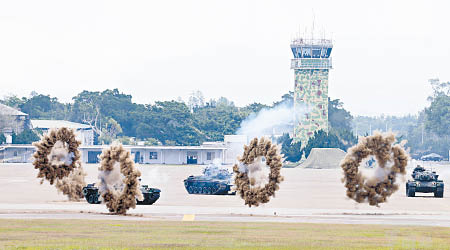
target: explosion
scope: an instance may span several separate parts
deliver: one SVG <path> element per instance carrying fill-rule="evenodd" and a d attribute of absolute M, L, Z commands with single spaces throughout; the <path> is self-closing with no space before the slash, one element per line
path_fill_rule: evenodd
<path fill-rule="evenodd" d="M 52 129 L 37 142 L 32 144 L 38 149 L 34 154 L 34 160 L 33 164 L 35 168 L 39 170 L 37 178 L 41 178 L 41 184 L 46 180 L 48 180 L 52 186 L 56 182 L 56 188 L 65 195 L 72 201 L 77 201 L 83 198 L 82 189 L 85 185 L 84 177 L 86 176 L 82 168 L 80 160 L 80 154 L 78 147 L 82 143 L 75 139 L 75 134 L 73 130 L 64 127 L 59 129 Z"/>
<path fill-rule="evenodd" d="M 347 189 L 347 196 L 359 203 L 367 202 L 373 206 L 379 206 L 379 203 L 386 202 L 388 197 L 398 190 L 398 185 L 395 183 L 397 174 L 406 175 L 405 169 L 408 161 L 408 155 L 401 145 L 397 144 L 393 145 L 396 137 L 391 133 L 383 135 L 378 133 L 374 135 L 362 138 L 357 145 L 349 149 L 347 154 L 341 163 L 341 167 L 344 172 L 344 178 L 342 179 Z M 374 155 L 379 167 L 375 171 L 375 175 L 371 178 L 362 175 L 358 170 L 362 161 L 371 155 Z"/>
<path fill-rule="evenodd" d="M 258 143 L 258 138 L 255 138 L 251 141 L 249 146 L 245 145 L 243 155 L 239 160 L 239 165 L 235 164 L 233 168 L 235 175 L 235 181 L 236 189 L 239 193 L 241 197 L 249 207 L 253 206 L 257 206 L 261 203 L 265 203 L 269 202 L 271 196 L 275 196 L 275 191 L 279 189 L 279 183 L 284 180 L 280 173 L 282 162 L 278 147 L 265 138 L 261 138 Z M 267 176 L 267 166 L 270 167 L 270 172 Z"/>
<path fill-rule="evenodd" d="M 102 154 L 100 155 L 101 161 L 101 165 L 99 169 L 99 180 L 100 178 L 99 192 L 104 202 L 111 213 L 121 214 L 125 214 L 128 209 L 136 207 L 136 199 L 140 200 L 140 201 L 144 199 L 143 195 L 140 190 L 139 178 L 142 174 L 135 168 L 134 163 L 131 159 L 130 152 L 125 150 L 121 144 L 114 143 L 108 148 L 103 150 Z"/>

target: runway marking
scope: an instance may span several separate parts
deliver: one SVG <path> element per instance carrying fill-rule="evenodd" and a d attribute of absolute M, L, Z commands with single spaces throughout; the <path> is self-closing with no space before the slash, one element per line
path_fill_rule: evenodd
<path fill-rule="evenodd" d="M 195 219 L 195 214 L 184 214 L 182 221 L 194 221 Z"/>

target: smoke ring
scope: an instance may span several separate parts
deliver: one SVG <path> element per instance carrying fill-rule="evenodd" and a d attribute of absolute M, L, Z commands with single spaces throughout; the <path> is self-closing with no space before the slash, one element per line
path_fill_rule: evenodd
<path fill-rule="evenodd" d="M 239 158 L 240 164 L 248 165 L 254 163 L 257 157 L 262 156 L 266 158 L 266 165 L 270 167 L 269 180 L 265 186 L 261 187 L 251 187 L 249 177 L 247 172 L 240 169 L 241 167 L 236 164 L 232 167 L 235 174 L 235 181 L 236 191 L 238 191 L 241 197 L 249 207 L 253 206 L 257 206 L 261 203 L 265 203 L 269 202 L 271 196 L 275 196 L 275 191 L 279 189 L 279 183 L 284 180 L 280 173 L 282 165 L 282 159 L 277 146 L 272 144 L 268 139 L 261 138 L 258 143 L 258 138 L 254 138 L 250 143 L 249 146 L 245 145 L 243 156 Z"/>
<path fill-rule="evenodd" d="M 63 126 L 62 128 L 50 130 L 47 134 L 43 136 L 39 142 L 34 142 L 33 144 L 37 149 L 33 155 L 34 159 L 33 164 L 35 169 L 40 170 L 36 178 L 42 178 L 41 183 L 45 180 L 49 181 L 52 186 L 55 180 L 60 180 L 67 176 L 77 168 L 81 167 L 80 158 L 80 153 L 78 148 L 81 142 L 76 139 L 74 131 Z M 69 153 L 72 155 L 70 164 L 64 163 L 56 165 L 49 161 L 48 157 L 51 153 L 53 147 L 57 141 L 60 141 L 67 144 Z"/>
<path fill-rule="evenodd" d="M 373 206 L 379 206 L 380 203 L 386 202 L 388 197 L 398 190 L 398 184 L 396 184 L 396 178 L 397 174 L 406 175 L 406 168 L 409 157 L 401 145 L 397 144 L 394 145 L 395 137 L 392 133 L 382 135 L 378 133 L 374 135 L 362 138 L 358 144 L 349 149 L 347 154 L 340 164 L 344 172 L 344 176 L 342 180 L 345 184 L 347 197 L 352 199 L 359 203 L 367 202 Z M 384 176 L 383 180 L 375 181 L 364 176 L 359 171 L 359 167 L 362 161 L 370 155 L 374 155 L 380 168 L 385 169 L 387 162 L 393 163 L 393 165 Z"/>
<path fill-rule="evenodd" d="M 102 154 L 100 155 L 101 165 L 99 171 L 107 173 L 112 171 L 114 168 L 114 163 L 118 162 L 120 165 L 120 172 L 124 177 L 123 181 L 124 185 L 122 192 L 115 192 L 109 189 L 103 179 L 99 176 L 101 180 L 100 189 L 105 189 L 104 193 L 101 190 L 101 195 L 107 207 L 111 213 L 120 214 L 125 214 L 128 209 L 136 207 L 136 197 L 139 197 L 143 199 L 138 178 L 142 175 L 135 167 L 129 152 L 123 148 L 122 144 L 113 144 L 108 148 L 103 150 Z"/>

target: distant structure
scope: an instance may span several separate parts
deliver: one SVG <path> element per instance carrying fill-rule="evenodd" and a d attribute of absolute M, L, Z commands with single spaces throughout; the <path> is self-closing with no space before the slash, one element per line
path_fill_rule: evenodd
<path fill-rule="evenodd" d="M 295 77 L 294 100 L 295 119 L 294 120 L 294 142 L 301 141 L 302 147 L 306 146 L 309 138 L 314 135 L 314 131 L 323 130 L 328 132 L 328 77 L 329 71 L 332 67 L 332 63 L 330 55 L 333 47 L 332 41 L 327 39 L 307 39 L 299 38 L 293 40 L 290 46 L 294 57 L 291 61 L 291 67 L 294 71 Z"/>
<path fill-rule="evenodd" d="M 6 143 L 12 143 L 12 135 L 13 133 L 17 134 L 21 132 L 26 129 L 30 129 L 30 122 L 28 114 L 22 112 L 18 110 L 8 106 L 0 103 L 0 133 L 3 133 L 6 138 Z"/>
<path fill-rule="evenodd" d="M 94 144 L 94 133 L 92 129 L 89 125 L 83 124 L 62 120 L 31 120 L 31 124 L 33 129 L 39 131 L 43 134 L 47 133 L 50 129 L 55 128 L 55 129 L 63 127 L 74 129 L 76 133 L 76 139 L 80 141 L 82 146 L 89 146 Z"/>

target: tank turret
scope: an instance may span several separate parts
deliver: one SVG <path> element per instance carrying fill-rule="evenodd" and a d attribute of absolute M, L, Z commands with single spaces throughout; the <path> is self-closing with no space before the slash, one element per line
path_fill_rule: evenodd
<path fill-rule="evenodd" d="M 190 176 L 184 180 L 184 185 L 186 189 L 189 194 L 194 194 L 217 195 L 224 195 L 229 194 L 233 195 L 236 193 L 231 191 L 232 187 L 232 173 L 225 169 L 218 166 L 218 164 L 212 164 L 203 169 L 203 175 L 197 176 Z"/>

